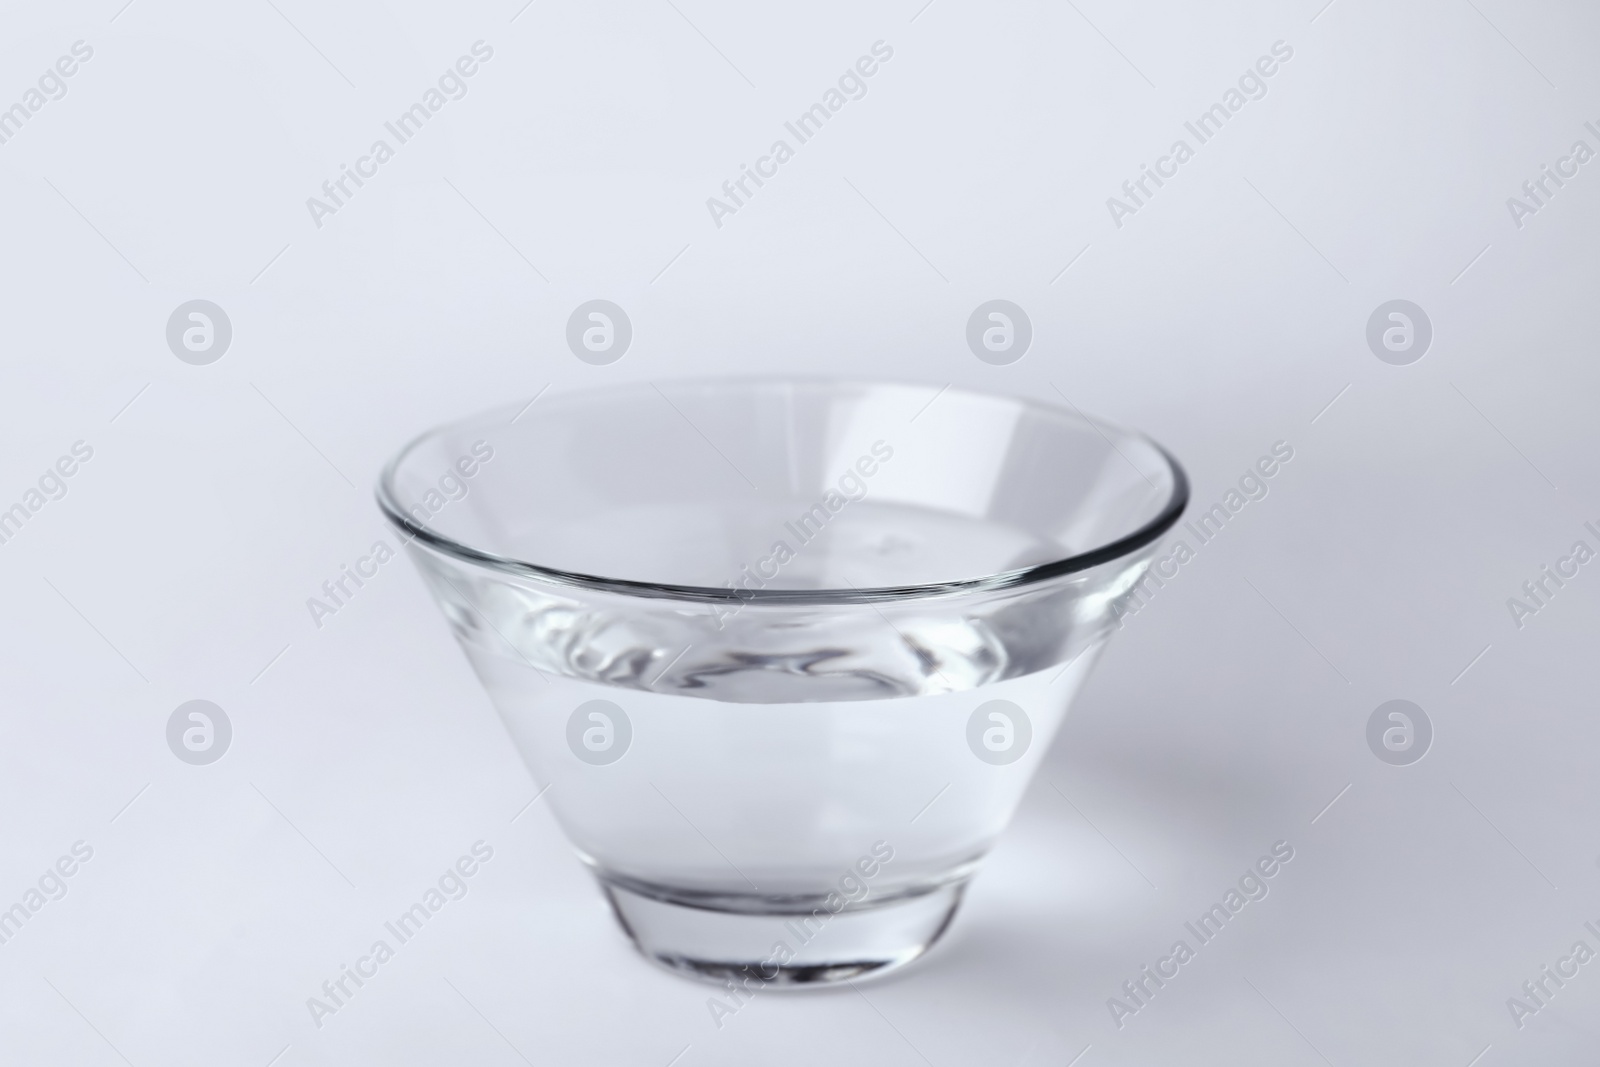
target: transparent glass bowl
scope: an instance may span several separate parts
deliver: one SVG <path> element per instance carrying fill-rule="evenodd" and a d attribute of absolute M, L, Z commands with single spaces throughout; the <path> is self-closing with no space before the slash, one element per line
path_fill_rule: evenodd
<path fill-rule="evenodd" d="M 921 955 L 950 923 L 966 883 L 1003 830 L 1125 599 L 1188 501 L 1180 466 L 1151 440 L 1051 406 L 933 386 L 812 380 L 715 380 L 589 390 L 487 413 L 431 431 L 407 446 L 383 473 L 378 493 L 556 817 L 643 954 L 665 965 L 744 989 L 837 980 L 879 973 Z"/>

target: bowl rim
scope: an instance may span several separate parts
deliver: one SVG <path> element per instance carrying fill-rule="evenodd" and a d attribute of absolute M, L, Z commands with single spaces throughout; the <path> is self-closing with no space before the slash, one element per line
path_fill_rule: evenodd
<path fill-rule="evenodd" d="M 988 593 L 1028 586 L 1099 566 L 1154 543 L 1176 524 L 1190 501 L 1190 483 L 1184 468 L 1171 453 L 1148 435 L 1085 415 L 1075 404 L 1068 408 L 1026 397 L 915 381 L 825 376 L 770 375 L 766 376 L 710 376 L 672 379 L 673 386 L 730 387 L 803 386 L 833 388 L 936 388 L 935 400 L 949 392 L 989 401 L 1004 401 L 1088 425 L 1116 449 L 1106 430 L 1147 445 L 1167 464 L 1173 485 L 1167 499 L 1152 518 L 1133 531 L 1104 544 L 1062 558 L 981 577 L 912 585 L 815 589 L 758 589 L 688 585 L 609 577 L 551 567 L 490 552 L 463 543 L 413 519 L 400 504 L 393 482 L 401 465 L 417 447 L 437 435 L 518 408 L 517 417 L 533 403 L 492 408 L 436 425 L 410 439 L 385 465 L 380 474 L 375 493 L 380 512 L 404 535 L 403 543 L 417 541 L 442 554 L 470 564 L 540 582 L 641 598 L 750 605 L 809 605 L 870 604 Z M 656 386 L 653 380 L 571 389 L 561 399 L 586 398 Z"/>

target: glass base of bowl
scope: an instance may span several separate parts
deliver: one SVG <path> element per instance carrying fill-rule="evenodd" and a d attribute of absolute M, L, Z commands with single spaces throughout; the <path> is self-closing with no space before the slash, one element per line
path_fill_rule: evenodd
<path fill-rule="evenodd" d="M 910 962 L 925 953 L 947 929 L 960 903 L 966 879 L 830 912 L 826 907 L 798 909 L 792 900 L 745 895 L 688 900 L 671 891 L 629 880 L 625 885 L 602 874 L 599 881 L 621 925 L 644 956 L 677 972 L 752 994 L 762 989 L 811 987 L 881 975 Z"/>

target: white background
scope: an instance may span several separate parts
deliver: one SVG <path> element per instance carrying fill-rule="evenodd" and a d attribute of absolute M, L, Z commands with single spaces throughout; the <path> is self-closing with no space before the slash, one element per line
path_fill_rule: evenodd
<path fill-rule="evenodd" d="M 1505 602 L 1600 520 L 1594 351 L 1600 163 L 1589 164 L 1519 229 L 1505 202 L 1600 119 L 1600 9 L 1556 0 L 1230 2 L 814 3 L 779 9 L 703 1 L 419 3 L 102 1 L 8 6 L 0 32 L 0 107 L 14 103 L 80 38 L 95 55 L 0 151 L 0 507 L 12 505 L 80 438 L 95 455 L 1 550 L 0 907 L 81 839 L 95 855 L 0 953 L 0 1059 L 17 1064 L 698 1064 L 1578 1064 L 1600 1038 L 1600 962 L 1590 963 L 1519 1030 L 1505 1002 L 1600 922 L 1595 636 L 1600 618 L 1600 564 L 1590 564 L 1519 630 Z M 551 389 L 729 371 L 852 373 L 1060 399 L 1154 435 L 1182 458 L 1206 507 L 1279 439 L 1296 458 L 1113 642 L 944 943 L 900 976 L 853 991 L 763 996 L 716 1028 L 702 987 L 647 966 L 629 947 L 541 803 L 410 563 L 397 559 L 319 630 L 305 600 L 384 535 L 369 489 L 386 456 L 421 427 Z M 476 839 L 496 849 L 464 900 L 452 904 L 319 1030 L 304 1003 Z M 1271 888 L 1119 1031 L 1105 1003 L 1279 838 L 1297 851 Z M 714 226 L 704 203 L 880 39 L 895 56 L 738 214 Z M 1280 39 L 1294 57 L 1138 214 L 1114 226 L 1105 202 Z M 335 215 L 314 226 L 306 202 L 480 38 L 494 59 Z M 562 340 L 571 309 L 600 296 L 626 308 L 636 337 L 620 363 L 589 367 Z M 963 340 L 970 310 L 999 296 L 1027 309 L 1036 339 L 1018 364 L 984 365 Z M 1367 716 L 1396 696 L 1424 707 L 1437 735 L 1421 763 L 1393 768 L 1367 750 Z M 235 737 L 220 763 L 189 767 L 165 746 L 167 716 L 194 697 L 226 708 Z M 1436 333 L 1420 363 L 1390 367 L 1366 347 L 1367 316 L 1394 297 L 1420 303 Z M 225 308 L 235 336 L 220 362 L 191 367 L 166 347 L 167 316 L 194 297 Z"/>

